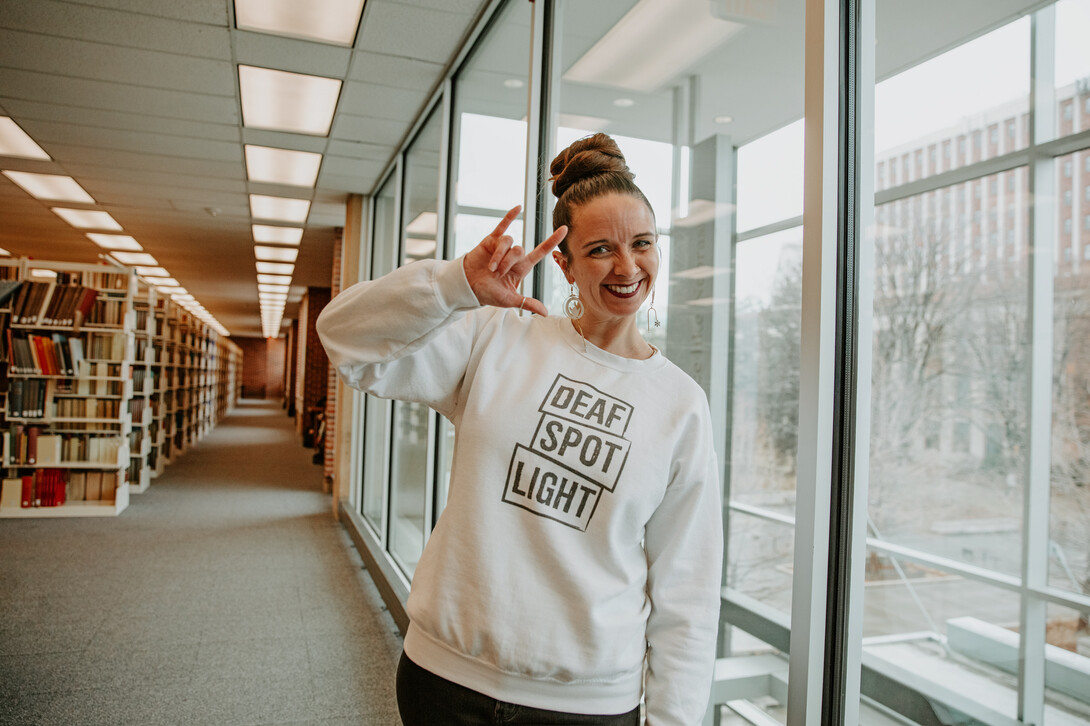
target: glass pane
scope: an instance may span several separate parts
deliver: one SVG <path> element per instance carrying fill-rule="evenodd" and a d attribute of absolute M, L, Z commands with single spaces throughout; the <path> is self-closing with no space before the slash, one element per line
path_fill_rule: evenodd
<path fill-rule="evenodd" d="M 1056 158 L 1058 217 L 1061 222 L 1057 229 L 1058 250 L 1054 294 L 1052 430 L 1050 555 L 1049 584 L 1074 593 L 1090 594 L 1090 394 L 1090 261 L 1085 256 L 1090 247 L 1090 232 L 1081 225 L 1062 223 L 1081 220 L 1090 214 L 1090 194 L 1071 194 L 1082 186 L 1090 187 L 1090 174 L 1079 173 L 1090 159 L 1090 149 Z M 1090 642 L 1090 631 L 1085 613 L 1078 634 Z M 1058 640 L 1055 644 L 1063 647 L 1067 644 Z"/>
<path fill-rule="evenodd" d="M 736 251 L 737 284 L 735 294 L 734 355 L 731 420 L 730 497 L 731 508 L 728 553 L 727 586 L 785 614 L 790 613 L 794 538 L 793 527 L 798 426 L 801 295 L 802 227 L 740 242 Z"/>
<path fill-rule="evenodd" d="M 366 521 L 370 523 L 381 540 L 386 538 L 386 525 L 387 477 L 389 458 L 389 439 L 391 402 L 367 394 L 365 406 L 365 419 L 361 511 Z M 370 276 L 374 279 L 392 271 L 396 265 L 397 255 L 396 199 L 397 177 L 396 172 L 383 185 L 374 198 L 373 240 Z"/>
<path fill-rule="evenodd" d="M 1057 121 L 1057 133 L 1062 136 L 1090 129 L 1090 43 L 1086 42 L 1090 34 L 1090 4 L 1083 0 L 1063 0 L 1056 4 L 1055 76 L 1058 108 Z"/>
<path fill-rule="evenodd" d="M 1028 145 L 1028 118 L 1030 42 L 1028 17 L 974 38 L 984 25 L 965 25 L 976 22 L 995 23 L 1003 16 L 1000 11 L 982 7 L 974 16 L 955 18 L 952 4 L 925 18 L 910 5 L 883 0 L 878 5 L 878 46 L 876 51 L 875 128 L 876 187 L 879 191 L 1016 150 Z M 958 43 L 954 48 L 938 54 L 944 43 Z M 949 36 L 959 30 L 966 35 L 960 39 Z"/>
<path fill-rule="evenodd" d="M 1088 353 L 1080 300 L 1087 288 L 1077 223 L 1081 213 L 1081 152 L 1052 160 L 1043 154 L 1030 157 L 1030 164 L 996 173 L 987 160 L 1031 145 L 1028 93 L 1031 31 L 1046 57 L 1055 51 L 1060 118 L 1075 93 L 1074 77 L 1062 80 L 1065 24 L 1077 24 L 1076 11 L 1058 8 L 1055 37 L 1046 22 L 1033 25 L 1028 15 L 1008 23 L 1000 8 L 983 4 L 959 16 L 938 5 L 916 19 L 903 3 L 878 3 L 875 180 L 879 203 L 874 207 L 872 340 L 865 342 L 872 354 L 867 531 L 862 642 L 864 664 L 886 678 L 863 677 L 860 720 L 866 723 L 879 703 L 918 723 L 944 712 L 957 722 L 1083 723 L 1090 714 L 1090 679 L 1078 675 L 1074 690 L 1057 673 L 1065 666 L 1086 674 L 1088 658 L 1076 654 L 1086 614 L 1050 602 L 1021 581 L 1046 568 L 1052 585 L 1085 597 L 1090 500 L 1070 476 L 1080 467 L 1078 412 L 1087 396 L 1072 394 Z M 1035 371 L 1030 312 L 1035 303 L 1031 277 L 1034 248 L 1048 252 L 1037 260 L 1055 271 L 1055 293 L 1052 332 L 1054 370 Z M 1031 378 L 1035 374 L 1053 385 L 1051 436 L 1031 436 Z M 1019 630 L 1043 611 L 1046 643 L 1028 643 L 1032 657 L 1019 664 Z M 1030 478 L 1030 447 L 1036 439 L 1052 457 L 1051 477 Z M 1052 521 L 1047 541 L 1022 541 L 1036 536 L 1030 515 L 1047 507 Z M 1034 223 L 1030 179 L 1047 180 L 1050 189 Z M 1032 673 L 1044 678 L 1045 696 L 1034 695 Z M 922 694 L 926 713 L 916 711 L 907 697 Z M 1024 552 L 1047 552 L 1048 562 L 1024 559 Z M 882 79 L 882 68 L 898 69 L 897 75 Z"/>
<path fill-rule="evenodd" d="M 454 128 L 452 150 L 452 177 L 447 258 L 454 259 L 468 252 L 493 230 L 508 209 L 523 202 L 526 180 L 526 118 L 528 113 L 529 55 L 533 6 L 529 3 L 513 2 L 506 5 L 454 79 Z M 437 513 L 445 507 L 455 432 L 449 420 L 441 419 Z M 523 243 L 523 220 L 521 216 L 507 229 L 517 245 Z"/>
<path fill-rule="evenodd" d="M 563 2 L 554 47 L 557 83 L 547 149 L 549 159 L 574 140 L 598 131 L 615 139 L 654 211 L 663 263 L 655 287 L 655 306 L 661 326 L 646 325 L 646 303 L 639 322 L 645 337 L 702 386 L 710 401 L 726 499 L 732 503 L 727 530 L 726 583 L 739 595 L 731 607 L 760 611 L 760 617 L 739 616 L 724 634 L 724 656 L 774 652 L 765 643 L 785 643 L 783 617 L 790 609 L 793 530 L 795 418 L 784 413 L 797 408 L 798 347 L 799 281 L 789 273 L 800 253 L 798 229 L 739 242 L 737 232 L 773 225 L 778 229 L 797 227 L 801 212 L 804 18 L 801 5 L 648 0 L 620 0 L 612 2 Z M 556 266 L 547 263 L 543 300 L 556 315 L 570 290 Z M 780 719 L 785 694 L 769 679 L 769 693 L 753 697 L 753 704 Z M 770 360 L 787 378 L 774 381 L 760 367 Z M 781 430 L 772 434 L 768 425 L 775 420 Z M 555 200 L 546 189 L 549 214 Z"/>
<path fill-rule="evenodd" d="M 393 404 L 390 503 L 391 520 L 389 538 L 389 552 L 411 580 L 431 525 L 429 489 L 433 414 L 424 404 L 396 400 Z M 436 240 L 438 215 L 439 163 L 441 123 L 439 114 L 434 111 L 406 152 L 404 164 L 404 196 L 402 206 L 402 227 L 405 243 L 403 251 L 402 264 L 436 256 L 437 248 Z"/>

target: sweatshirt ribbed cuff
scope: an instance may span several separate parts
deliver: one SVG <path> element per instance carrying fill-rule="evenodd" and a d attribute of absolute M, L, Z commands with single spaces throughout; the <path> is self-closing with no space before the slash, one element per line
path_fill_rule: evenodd
<path fill-rule="evenodd" d="M 434 273 L 434 277 L 437 295 L 442 304 L 452 311 L 471 309 L 481 307 L 471 287 L 465 274 L 463 256 L 454 260 L 437 263 Z"/>

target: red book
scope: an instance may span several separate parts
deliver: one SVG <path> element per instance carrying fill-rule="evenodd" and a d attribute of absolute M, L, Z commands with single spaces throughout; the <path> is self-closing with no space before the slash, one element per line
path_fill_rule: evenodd
<path fill-rule="evenodd" d="M 22 500 L 21 504 L 22 508 L 30 508 L 33 506 L 34 494 L 34 478 L 31 476 L 22 476 Z"/>
<path fill-rule="evenodd" d="M 27 428 L 26 432 L 27 438 L 27 449 L 26 464 L 36 464 L 37 452 L 38 427 L 32 426 Z"/>

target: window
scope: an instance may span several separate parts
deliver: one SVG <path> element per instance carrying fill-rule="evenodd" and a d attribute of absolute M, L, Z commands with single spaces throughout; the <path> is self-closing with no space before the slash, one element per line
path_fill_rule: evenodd
<path fill-rule="evenodd" d="M 528 68 L 510 64 L 502 75 L 490 68 L 491 57 L 502 52 L 511 38 L 528 37 L 532 8 L 528 3 L 512 2 L 506 5 L 488 32 L 474 49 L 454 78 L 454 96 L 450 202 L 448 213 L 448 259 L 454 259 L 466 253 L 493 230 L 508 209 L 523 202 L 527 180 L 526 168 Z M 445 507 L 450 478 L 455 430 L 451 423 L 443 417 L 440 421 L 438 478 L 436 511 L 441 512 Z M 524 220 L 521 216 L 507 228 L 516 244 L 523 244 Z"/>
<path fill-rule="evenodd" d="M 1064 162 L 1063 167 L 1064 177 L 1069 179 L 1072 175 L 1072 163 L 1069 159 L 1068 161 Z"/>
<path fill-rule="evenodd" d="M 432 478 L 433 434 L 436 415 L 424 404 L 396 400 L 393 404 L 391 437 L 388 550 L 392 558 L 411 580 L 432 524 Z M 402 235 L 401 264 L 437 256 L 437 226 L 441 129 L 440 113 L 434 109 L 405 152 L 403 189 L 400 226 Z"/>

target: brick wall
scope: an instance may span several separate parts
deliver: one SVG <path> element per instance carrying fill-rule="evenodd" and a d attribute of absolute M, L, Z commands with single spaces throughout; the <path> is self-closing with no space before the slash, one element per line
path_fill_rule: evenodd
<path fill-rule="evenodd" d="M 242 386 L 242 397 L 263 399 L 267 397 L 268 393 L 269 374 L 265 338 L 259 338 L 232 336 L 231 340 L 239 346 L 243 353 Z"/>
<path fill-rule="evenodd" d="M 233 336 L 231 340 L 243 351 L 242 398 L 274 399 L 282 399 L 284 394 L 284 376 L 286 340 L 282 338 L 272 339 Z"/>
<path fill-rule="evenodd" d="M 332 366 L 327 366 L 327 401 L 325 413 L 326 429 L 325 434 L 323 472 L 326 481 L 331 482 L 334 474 L 334 451 L 336 424 L 336 406 L 337 372 Z M 330 292 L 333 297 L 340 292 L 341 267 L 343 248 L 343 235 L 334 242 L 333 253 L 333 266 Z"/>
<path fill-rule="evenodd" d="M 316 331 L 315 322 L 321 311 L 330 300 L 330 287 L 309 287 L 300 305 L 298 323 L 295 386 L 296 422 L 298 432 L 304 435 L 313 424 L 316 402 L 327 395 L 329 363 Z"/>

